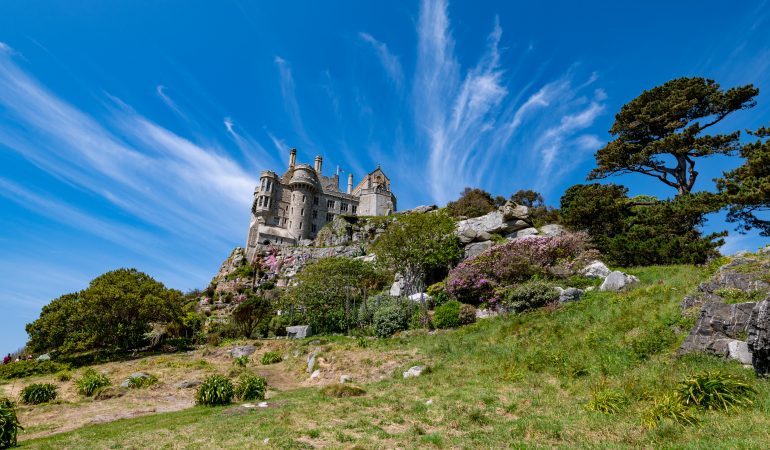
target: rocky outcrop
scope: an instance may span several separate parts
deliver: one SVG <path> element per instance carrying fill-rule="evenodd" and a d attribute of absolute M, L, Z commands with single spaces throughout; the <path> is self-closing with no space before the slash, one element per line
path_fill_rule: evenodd
<path fill-rule="evenodd" d="M 617 292 L 623 290 L 628 286 L 639 281 L 639 279 L 633 275 L 629 275 L 619 271 L 613 271 L 604 280 L 599 289 L 601 291 L 608 291 Z"/>
<path fill-rule="evenodd" d="M 529 215 L 529 209 L 525 206 L 516 204 L 510 201 L 498 209 L 483 216 L 462 220 L 457 223 L 457 228 L 456 232 L 461 241 L 464 240 L 463 235 L 467 236 L 481 233 L 507 235 L 523 229 L 533 227 Z M 472 242 L 472 240 L 466 242 Z"/>
<path fill-rule="evenodd" d="M 610 269 L 602 262 L 597 260 L 590 263 L 582 269 L 580 270 L 580 274 L 586 277 L 593 278 L 606 278 L 611 273 Z"/>
<path fill-rule="evenodd" d="M 770 262 L 763 258 L 754 258 L 738 257 L 719 268 L 716 274 L 709 280 L 699 285 L 695 293 L 684 298 L 681 305 L 683 310 L 700 306 L 707 302 L 720 302 L 742 300 L 748 301 L 759 300 L 770 293 Z"/>
<path fill-rule="evenodd" d="M 342 215 L 338 215 L 330 222 L 325 225 L 319 232 L 315 240 L 308 243 L 318 247 L 332 247 L 356 245 L 365 246 L 371 243 L 382 233 L 386 230 L 388 225 L 394 221 L 395 217 L 363 217 Z"/>
<path fill-rule="evenodd" d="M 743 339 L 746 335 L 750 316 L 755 305 L 754 303 L 727 304 L 723 303 L 708 302 L 703 304 L 698 318 L 692 330 L 679 349 L 679 353 L 686 353 L 695 351 L 712 353 L 721 356 L 729 356 L 729 345 L 731 341 Z"/>
<path fill-rule="evenodd" d="M 487 250 L 493 246 L 493 242 L 490 240 L 486 240 L 488 241 L 476 242 L 470 244 L 465 247 L 465 259 L 472 258 L 482 253 Z"/>
<path fill-rule="evenodd" d="M 560 287 L 555 287 L 559 293 L 559 297 L 558 301 L 561 303 L 566 303 L 578 301 L 583 297 L 584 291 L 580 289 L 572 287 L 569 287 L 565 289 Z"/>
<path fill-rule="evenodd" d="M 747 329 L 747 346 L 753 357 L 752 364 L 755 370 L 758 375 L 766 376 L 770 375 L 770 297 L 766 297 L 763 301 L 757 303 L 752 310 Z"/>
<path fill-rule="evenodd" d="M 541 235 L 548 236 L 560 236 L 566 234 L 567 230 L 563 226 L 556 224 L 549 224 L 541 227 L 539 231 Z"/>
<path fill-rule="evenodd" d="M 413 213 L 418 214 L 422 214 L 437 210 L 439 208 L 435 205 L 422 205 L 414 208 L 396 213 L 397 214 L 411 214 Z"/>

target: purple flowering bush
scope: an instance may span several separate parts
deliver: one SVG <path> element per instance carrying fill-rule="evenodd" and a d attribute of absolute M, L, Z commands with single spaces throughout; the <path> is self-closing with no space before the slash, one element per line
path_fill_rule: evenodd
<path fill-rule="evenodd" d="M 588 249 L 589 237 L 584 233 L 571 233 L 560 236 L 531 236 L 514 240 L 505 244 L 493 247 L 472 259 L 466 260 L 450 271 L 446 284 L 446 292 L 463 303 L 477 304 L 488 301 L 492 306 L 501 300 L 496 293 L 502 287 L 518 284 L 529 280 L 533 277 L 547 278 L 561 278 L 576 273 L 595 253 Z"/>

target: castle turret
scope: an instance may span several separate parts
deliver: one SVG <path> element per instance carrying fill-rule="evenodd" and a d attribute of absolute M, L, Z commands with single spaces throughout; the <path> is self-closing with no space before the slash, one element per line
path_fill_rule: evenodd
<path fill-rule="evenodd" d="M 296 148 L 292 148 L 290 151 L 289 168 L 289 169 L 293 169 L 296 163 Z"/>
<path fill-rule="evenodd" d="M 322 171 L 322 157 L 319 155 L 315 157 L 315 162 L 314 169 L 319 176 L 321 175 Z"/>
<path fill-rule="evenodd" d="M 351 194 L 352 193 L 353 185 L 353 174 L 351 173 L 349 173 L 348 177 L 348 181 L 347 194 Z"/>
<path fill-rule="evenodd" d="M 297 240 L 310 238 L 311 233 L 311 225 L 312 221 L 311 210 L 314 196 L 319 187 L 316 175 L 309 165 L 300 164 L 296 166 L 289 184 L 291 191 L 289 218 L 289 223 L 288 228 L 291 235 Z"/>

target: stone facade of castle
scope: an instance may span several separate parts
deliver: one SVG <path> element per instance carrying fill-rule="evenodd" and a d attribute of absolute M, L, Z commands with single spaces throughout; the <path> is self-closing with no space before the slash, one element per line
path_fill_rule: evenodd
<path fill-rule="evenodd" d="M 353 175 L 349 174 L 347 181 L 347 189 L 344 193 L 339 187 L 339 175 L 327 176 L 322 175 L 322 156 L 316 156 L 314 166 L 296 163 L 296 149 L 291 149 L 288 170 L 280 176 L 272 171 L 262 171 L 260 178 L 260 183 L 255 189 L 246 248 L 247 258 L 252 260 L 259 245 L 272 244 L 296 245 L 314 239 L 320 229 L 337 215 L 380 216 L 388 215 L 396 211 L 396 198 L 392 193 L 390 180 L 379 167 L 365 177 L 357 186 L 353 187 Z"/>

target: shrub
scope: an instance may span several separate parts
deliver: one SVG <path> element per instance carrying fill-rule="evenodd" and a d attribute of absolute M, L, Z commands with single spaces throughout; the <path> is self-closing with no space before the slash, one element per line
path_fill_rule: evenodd
<path fill-rule="evenodd" d="M 64 370 L 68 369 L 69 366 L 51 361 L 39 361 L 34 360 L 30 361 L 21 361 L 10 364 L 0 365 L 0 379 L 14 379 L 23 378 L 36 375 L 52 374 Z"/>
<path fill-rule="evenodd" d="M 199 388 L 196 395 L 196 403 L 200 405 L 209 406 L 227 405 L 231 403 L 234 395 L 234 387 L 231 380 L 221 375 L 213 375 L 206 378 Z"/>
<path fill-rule="evenodd" d="M 249 361 L 249 357 L 245 355 L 241 356 L 233 359 L 233 365 L 243 368 L 247 367 L 247 365 Z"/>
<path fill-rule="evenodd" d="M 448 202 L 446 208 L 448 213 L 454 217 L 466 217 L 470 218 L 482 216 L 497 209 L 495 200 L 490 193 L 478 188 L 474 188 L 466 187 L 462 192 L 458 200 Z"/>
<path fill-rule="evenodd" d="M 433 321 L 434 325 L 438 328 L 451 328 L 459 326 L 460 324 L 459 316 L 461 307 L 461 303 L 454 300 L 446 303 L 436 308 L 434 312 Z"/>
<path fill-rule="evenodd" d="M 264 378 L 254 375 L 243 375 L 240 379 L 237 387 L 235 391 L 235 395 L 242 400 L 262 400 L 265 398 L 265 394 L 267 387 L 267 383 Z"/>
<path fill-rule="evenodd" d="M 675 393 L 671 394 L 666 394 L 654 400 L 652 405 L 645 410 L 642 415 L 642 422 L 644 426 L 651 429 L 656 427 L 659 423 L 665 420 L 671 420 L 676 423 L 682 425 L 696 425 L 699 421 L 683 403 L 680 396 Z"/>
<path fill-rule="evenodd" d="M 409 320 L 412 316 L 408 314 L 408 308 L 398 302 L 392 302 L 378 308 L 375 312 L 373 318 L 375 333 L 378 337 L 385 338 L 390 336 L 399 331 L 406 330 L 409 324 Z"/>
<path fill-rule="evenodd" d="M 433 324 L 426 308 L 421 307 L 417 307 L 414 311 L 409 321 L 409 329 L 433 329 Z"/>
<path fill-rule="evenodd" d="M 546 278 L 569 276 L 589 258 L 588 245 L 588 236 L 584 233 L 571 233 L 560 236 L 532 236 L 516 240 L 494 247 L 475 257 L 464 261 L 450 271 L 446 285 L 447 292 L 456 299 L 465 303 L 478 304 L 487 301 L 493 306 L 501 299 L 494 294 L 497 288 L 527 281 L 536 276 Z"/>
<path fill-rule="evenodd" d="M 446 290 L 446 283 L 443 281 L 430 285 L 426 290 L 426 292 L 431 298 L 432 302 L 434 306 L 439 306 L 445 303 L 450 300 L 449 295 Z"/>
<path fill-rule="evenodd" d="M 134 389 L 140 389 L 148 387 L 153 385 L 158 382 L 158 378 L 154 375 L 150 375 L 146 377 L 130 377 L 128 380 L 128 387 Z"/>
<path fill-rule="evenodd" d="M 57 388 L 55 385 L 47 383 L 43 384 L 39 384 L 35 383 L 27 386 L 22 389 L 20 396 L 23 403 L 30 404 L 38 404 L 48 402 L 57 398 Z"/>
<path fill-rule="evenodd" d="M 746 382 L 732 375 L 721 372 L 710 372 L 706 371 L 692 376 L 680 382 L 677 391 L 683 404 L 687 406 L 694 406 L 709 410 L 728 410 L 753 404 L 752 396 L 757 393 L 753 387 Z"/>
<path fill-rule="evenodd" d="M 261 364 L 268 365 L 278 363 L 283 360 L 282 356 L 279 352 L 275 351 L 268 351 L 262 356 L 261 360 Z"/>
<path fill-rule="evenodd" d="M 95 394 L 103 388 L 112 384 L 106 375 L 96 372 L 93 368 L 88 368 L 83 374 L 75 383 L 79 394 L 89 397 Z"/>
<path fill-rule="evenodd" d="M 366 392 L 365 390 L 359 387 L 348 384 L 335 383 L 335 384 L 328 385 L 321 389 L 321 393 L 326 396 L 338 398 L 348 397 L 363 396 Z"/>
<path fill-rule="evenodd" d="M 55 377 L 58 381 L 62 382 L 66 382 L 71 380 L 72 378 L 72 373 L 67 370 L 63 370 L 65 371 L 60 371 L 56 373 Z"/>
<path fill-rule="evenodd" d="M 559 297 L 559 293 L 553 286 L 546 282 L 537 280 L 532 280 L 519 285 L 506 288 L 502 290 L 498 290 L 498 294 L 501 298 L 502 304 L 507 307 L 517 312 L 521 312 L 540 307 L 552 302 L 557 301 Z"/>
<path fill-rule="evenodd" d="M 592 398 L 585 406 L 586 410 L 598 412 L 605 414 L 614 414 L 623 409 L 627 402 L 627 398 L 620 392 L 610 389 L 601 389 L 593 391 Z"/>
<path fill-rule="evenodd" d="M 16 406 L 11 400 L 4 398 L 0 398 L 0 448 L 7 448 L 15 446 L 17 443 L 17 438 L 18 430 L 23 430 L 18 420 L 16 412 Z"/>
<path fill-rule="evenodd" d="M 476 309 L 474 306 L 467 304 L 462 304 L 459 311 L 458 320 L 460 325 L 465 325 L 473 323 L 476 321 Z"/>

